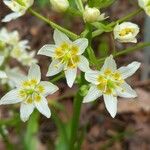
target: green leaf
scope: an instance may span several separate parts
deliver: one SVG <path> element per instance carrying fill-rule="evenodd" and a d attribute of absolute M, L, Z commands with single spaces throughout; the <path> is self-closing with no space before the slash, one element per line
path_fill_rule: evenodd
<path fill-rule="evenodd" d="M 114 29 L 113 28 L 109 26 L 99 22 L 95 22 L 91 24 L 93 25 L 93 26 L 98 29 L 102 31 L 103 32 L 110 32 Z"/>
<path fill-rule="evenodd" d="M 96 7 L 100 9 L 101 8 L 105 8 L 111 5 L 116 1 L 114 0 L 89 0 L 88 3 L 90 7 Z"/>

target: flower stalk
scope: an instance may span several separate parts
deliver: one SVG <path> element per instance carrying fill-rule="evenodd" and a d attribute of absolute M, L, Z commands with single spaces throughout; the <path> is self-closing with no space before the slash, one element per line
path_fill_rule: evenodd
<path fill-rule="evenodd" d="M 72 32 L 66 29 L 65 28 L 60 26 L 52 21 L 46 18 L 37 12 L 30 8 L 28 10 L 31 14 L 35 16 L 41 20 L 45 22 L 52 27 L 52 28 L 57 29 L 68 35 L 71 39 L 75 40 L 75 39 L 79 38 L 79 36 Z"/>

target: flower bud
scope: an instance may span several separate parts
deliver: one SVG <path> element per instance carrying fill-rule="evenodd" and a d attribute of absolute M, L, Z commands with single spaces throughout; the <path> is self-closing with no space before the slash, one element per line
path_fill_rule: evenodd
<path fill-rule="evenodd" d="M 125 23 L 121 23 L 120 25 L 118 24 L 116 25 L 113 32 L 114 32 L 114 38 L 118 40 L 120 42 L 125 43 L 129 42 L 136 43 L 137 41 L 136 37 L 139 32 L 139 28 L 138 25 L 135 24 L 130 22 L 123 22 Z"/>
<path fill-rule="evenodd" d="M 105 16 L 105 14 L 103 13 L 101 14 L 99 10 L 96 8 L 95 7 L 91 8 L 88 6 L 87 7 L 86 5 L 85 10 L 83 13 L 83 17 L 86 23 L 87 22 L 92 22 L 101 21 L 105 19 L 106 19 Z"/>
<path fill-rule="evenodd" d="M 63 12 L 67 10 L 69 6 L 69 4 L 68 0 L 50 0 L 50 2 L 52 6 L 53 9 L 58 12 Z"/>
<path fill-rule="evenodd" d="M 148 16 L 149 15 L 150 17 L 150 0 L 138 0 L 139 6 L 144 9 Z"/>

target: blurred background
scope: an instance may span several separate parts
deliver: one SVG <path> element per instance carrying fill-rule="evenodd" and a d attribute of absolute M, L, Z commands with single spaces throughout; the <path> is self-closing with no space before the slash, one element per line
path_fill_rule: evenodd
<path fill-rule="evenodd" d="M 119 66 L 128 64 L 135 60 L 142 62 L 141 68 L 132 77 L 127 80 L 137 92 L 138 96 L 135 100 L 130 99 L 130 100 L 119 98 L 118 113 L 115 119 L 112 119 L 106 110 L 102 101 L 98 100 L 91 104 L 86 104 L 82 105 L 82 108 L 80 120 L 80 130 L 86 125 L 85 138 L 83 141 L 82 150 L 131 150 L 150 150 L 150 83 L 149 74 L 150 68 L 150 52 L 149 47 L 145 48 L 145 49 L 126 55 L 120 57 L 116 59 L 119 65 Z M 21 39 L 25 39 L 29 40 L 29 44 L 33 50 L 38 51 L 44 44 L 53 43 L 52 34 L 53 36 L 53 29 L 41 21 L 28 13 L 20 18 L 8 23 L 4 23 L 0 22 L 0 29 L 4 27 L 11 31 L 16 30 L 19 32 Z M 0 106 L 0 150 L 5 150 L 10 148 L 7 145 L 12 145 L 18 150 L 23 150 L 23 145 L 21 140 L 26 133 L 24 129 L 27 125 L 19 120 L 7 122 L 3 121 L 12 117 L 12 105 L 10 106 Z M 57 13 L 52 10 L 50 5 L 49 0 L 36 0 L 34 6 L 35 9 L 46 17 L 78 34 L 82 32 L 84 27 L 84 23 L 80 17 L 72 17 L 72 15 L 67 12 L 63 14 Z M 41 115 L 39 122 L 39 132 L 35 135 L 38 140 L 38 150 L 53 150 L 58 133 L 55 125 L 53 119 L 47 119 Z M 59 92 L 48 98 L 52 101 L 59 101 L 65 109 L 63 112 L 59 107 L 57 112 L 64 121 L 69 120 L 72 114 L 72 101 L 78 87 L 68 88 L 64 80 L 60 80 L 57 84 L 60 88 Z M 93 39 L 93 48 L 97 57 L 104 57 L 111 53 L 114 48 L 120 51 L 130 46 L 134 46 L 136 44 L 122 44 L 113 40 L 112 33 L 106 33 Z M 109 17 L 109 21 L 117 20 L 138 8 L 136 0 L 118 0 L 109 8 L 100 11 L 105 12 Z M 138 34 L 138 42 L 143 42 L 145 41 L 150 42 L 150 18 L 146 17 L 146 13 L 141 13 L 133 18 L 131 22 L 138 24 L 140 28 L 140 34 Z M 48 80 L 45 76 L 50 60 L 48 57 L 40 56 L 36 56 L 42 69 L 43 80 Z M 0 0 L 0 20 L 11 11 Z M 24 71 L 26 72 L 28 68 L 24 67 L 13 59 L 9 61 L 11 67 L 18 66 Z M 2 86 L 0 89 L 0 98 L 4 94 L 4 90 Z M 18 107 L 16 107 L 14 112 L 19 113 Z M 18 125 L 16 128 L 16 122 Z"/>

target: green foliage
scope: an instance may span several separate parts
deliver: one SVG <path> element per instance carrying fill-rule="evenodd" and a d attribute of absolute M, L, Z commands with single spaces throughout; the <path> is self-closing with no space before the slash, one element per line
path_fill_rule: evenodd
<path fill-rule="evenodd" d="M 105 8 L 111 5 L 116 1 L 114 0 L 89 0 L 88 2 L 89 6 L 94 7 L 101 8 Z"/>

